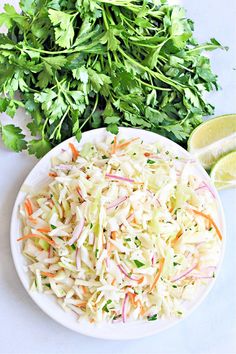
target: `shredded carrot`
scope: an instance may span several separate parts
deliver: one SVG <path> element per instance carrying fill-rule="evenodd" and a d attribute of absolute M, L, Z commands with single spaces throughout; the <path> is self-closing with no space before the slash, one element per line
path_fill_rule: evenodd
<path fill-rule="evenodd" d="M 173 240 L 172 241 L 172 245 L 175 245 L 176 243 L 182 235 L 183 233 L 181 229 L 180 229 Z"/>
<path fill-rule="evenodd" d="M 116 248 L 112 243 L 108 242 L 108 256 L 110 256 L 112 251 L 116 249 Z"/>
<path fill-rule="evenodd" d="M 116 148 L 119 149 L 121 149 L 128 146 L 129 144 L 139 139 L 140 138 L 134 138 L 132 139 L 127 141 L 120 144 L 118 144 Z"/>
<path fill-rule="evenodd" d="M 75 161 L 79 155 L 79 153 L 77 149 L 75 148 L 74 144 L 70 143 L 69 142 L 69 146 L 72 152 L 72 157 L 73 161 Z"/>
<path fill-rule="evenodd" d="M 114 278 L 111 283 L 111 284 L 113 287 L 116 281 L 116 279 Z"/>
<path fill-rule="evenodd" d="M 83 285 L 81 285 L 82 290 L 84 294 L 87 294 L 87 288 Z"/>
<path fill-rule="evenodd" d="M 94 323 L 96 321 L 94 319 L 90 319 L 89 321 L 90 323 Z"/>
<path fill-rule="evenodd" d="M 163 258 L 160 259 L 159 265 L 159 269 L 150 288 L 150 293 L 153 290 L 157 283 L 160 277 L 161 273 L 162 272 L 165 260 L 164 256 Z"/>
<path fill-rule="evenodd" d="M 116 240 L 117 232 L 116 231 L 112 231 L 111 234 L 111 238 L 114 240 Z"/>
<path fill-rule="evenodd" d="M 57 177 L 58 176 L 56 172 L 49 172 L 48 175 L 50 177 Z"/>
<path fill-rule="evenodd" d="M 169 210 L 170 213 L 172 213 L 174 209 L 174 206 L 171 206 Z"/>
<path fill-rule="evenodd" d="M 32 205 L 29 199 L 27 198 L 24 203 L 24 206 L 26 211 L 28 215 L 28 216 L 32 215 L 33 212 Z"/>
<path fill-rule="evenodd" d="M 88 302 L 83 301 L 85 302 L 82 302 L 78 304 L 75 305 L 75 306 L 80 308 L 81 307 L 86 307 L 87 303 Z"/>
<path fill-rule="evenodd" d="M 129 292 L 127 293 L 131 301 L 132 305 L 136 307 L 137 305 L 136 301 L 135 300 L 136 294 Z"/>
<path fill-rule="evenodd" d="M 35 225 L 37 224 L 37 220 L 31 216 L 28 217 L 28 218 L 31 223 Z"/>
<path fill-rule="evenodd" d="M 17 239 L 17 241 L 20 241 L 32 238 L 37 238 L 42 239 L 46 241 L 51 245 L 54 247 L 56 247 L 56 245 L 54 241 L 43 235 L 31 234 L 27 234 L 29 235 L 26 235 L 22 237 Z"/>
<path fill-rule="evenodd" d="M 151 153 L 147 152 L 146 153 L 145 151 L 144 156 L 147 157 L 151 156 Z"/>
<path fill-rule="evenodd" d="M 203 217 L 209 221 L 211 225 L 215 228 L 217 234 L 220 240 L 222 240 L 222 238 L 223 238 L 221 233 L 218 227 L 214 221 L 211 216 L 199 211 L 192 209 L 191 209 L 194 213 Z"/>
<path fill-rule="evenodd" d="M 53 278 L 57 275 L 55 274 L 54 274 L 47 272 L 41 271 L 41 274 L 48 277 Z"/>
<path fill-rule="evenodd" d="M 38 228 L 37 231 L 43 233 L 47 233 L 51 231 L 51 228 L 49 227 L 45 228 Z"/>
<path fill-rule="evenodd" d="M 141 316 L 143 316 L 147 310 L 146 310 L 145 306 L 143 306 L 140 300 L 138 300 L 136 301 L 137 305 L 141 306 L 140 307 L 140 312 Z"/>
<path fill-rule="evenodd" d="M 136 294 L 129 292 L 127 293 L 130 299 L 132 305 L 135 307 L 139 306 L 140 308 L 140 314 L 143 316 L 147 310 L 145 307 L 146 306 L 143 306 L 140 300 L 136 300 L 135 302 L 135 298 L 137 294 Z"/>
<path fill-rule="evenodd" d="M 117 138 L 118 137 L 114 136 L 114 140 L 112 145 L 111 154 L 115 154 L 116 153 L 117 145 Z"/>
<path fill-rule="evenodd" d="M 139 280 L 138 279 L 137 283 L 140 284 L 143 282 L 144 278 L 144 276 L 141 276 Z"/>

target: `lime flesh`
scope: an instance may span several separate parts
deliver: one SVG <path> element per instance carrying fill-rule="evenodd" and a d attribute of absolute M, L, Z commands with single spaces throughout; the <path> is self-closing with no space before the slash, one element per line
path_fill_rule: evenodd
<path fill-rule="evenodd" d="M 236 114 L 232 114 L 228 115 L 225 115 L 214 118 L 203 123 L 196 128 L 191 135 L 188 142 L 188 149 L 200 162 L 204 168 L 208 169 L 222 156 L 226 153 L 231 151 L 236 150 Z"/>
<path fill-rule="evenodd" d="M 227 154 L 218 160 L 211 170 L 210 174 L 213 181 L 217 189 L 235 188 L 236 186 L 236 151 L 234 151 Z"/>

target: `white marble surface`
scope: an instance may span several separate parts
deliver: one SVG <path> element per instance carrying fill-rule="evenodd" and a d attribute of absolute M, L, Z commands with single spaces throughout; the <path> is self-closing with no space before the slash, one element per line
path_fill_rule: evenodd
<path fill-rule="evenodd" d="M 16 154 L 5 149 L 0 142 L 0 194 L 0 223 L 1 227 L 0 244 L 0 354 L 7 354 L 25 353 L 30 354 L 79 353 L 114 353 L 133 353 L 138 354 L 143 353 L 208 354 L 229 354 L 236 353 L 236 278 L 235 274 L 236 262 L 236 190 L 227 190 L 220 193 L 225 212 L 228 231 L 225 257 L 219 277 L 213 289 L 207 298 L 202 304 L 192 315 L 175 327 L 167 331 L 151 337 L 134 341 L 122 342 L 103 341 L 79 335 L 57 324 L 43 313 L 32 301 L 23 288 L 16 274 L 11 257 L 9 239 L 9 225 L 12 208 L 18 190 L 25 177 L 35 164 L 37 160 L 24 154 Z M 231 113 L 236 113 L 236 69 L 236 42 L 236 29 L 235 25 L 236 11 L 236 0 L 227 0 L 223 2 L 219 0 L 207 0 L 189 1 L 180 1 L 187 8 L 189 16 L 196 21 L 196 36 L 203 41 L 213 36 L 231 48 L 228 52 L 220 51 L 211 54 L 214 69 L 218 73 L 222 88 L 220 92 L 211 94 L 211 100 L 216 106 L 216 114 Z M 11 4 L 16 4 L 17 0 L 8 0 Z M 0 11 L 5 1 L 0 0 Z"/>

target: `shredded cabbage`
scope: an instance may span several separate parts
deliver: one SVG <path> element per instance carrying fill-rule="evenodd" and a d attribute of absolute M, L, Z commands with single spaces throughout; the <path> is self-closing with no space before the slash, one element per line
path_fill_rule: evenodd
<path fill-rule="evenodd" d="M 218 213 L 215 197 L 207 183 L 194 174 L 194 162 L 178 157 L 174 151 L 166 151 L 164 146 L 157 144 L 145 144 L 139 139 L 118 142 L 109 137 L 101 143 L 85 145 L 77 159 L 73 161 L 70 149 L 53 158 L 48 183 L 40 190 L 32 189 L 20 209 L 23 228 L 23 252 L 29 263 L 29 269 L 32 276 L 32 289 L 55 295 L 63 308 L 72 310 L 80 318 L 91 322 L 146 319 L 150 321 L 165 317 L 182 316 L 184 309 L 184 301 L 191 301 L 197 293 L 198 288 L 206 285 L 214 277 L 221 250 L 221 240 L 211 219 L 217 223 Z M 194 210 L 204 214 L 196 214 Z"/>

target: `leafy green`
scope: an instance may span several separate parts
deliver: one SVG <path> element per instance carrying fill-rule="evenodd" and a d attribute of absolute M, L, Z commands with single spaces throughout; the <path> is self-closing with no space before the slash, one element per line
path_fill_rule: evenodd
<path fill-rule="evenodd" d="M 112 300 L 109 299 L 103 307 L 102 310 L 108 313 L 109 311 L 108 305 L 112 303 Z"/>
<path fill-rule="evenodd" d="M 222 47 L 216 39 L 212 38 L 205 43 L 199 45 L 193 35 L 193 22 L 186 18 L 185 11 L 182 7 L 169 5 L 166 0 L 159 1 L 133 0 L 115 0 L 111 2 L 104 0 L 81 1 L 46 0 L 20 0 L 21 14 L 17 13 L 12 5 L 6 4 L 0 16 L 0 26 L 5 25 L 9 33 L 0 35 L 0 110 L 13 118 L 18 107 L 23 107 L 31 115 L 31 122 L 27 125 L 33 137 L 27 145 L 20 128 L 10 125 L 1 128 L 4 143 L 13 150 L 20 151 L 27 148 L 29 153 L 41 157 L 54 146 L 74 134 L 79 141 L 83 130 L 105 126 L 112 134 L 117 134 L 119 126 L 143 128 L 163 135 L 184 145 L 192 130 L 202 122 L 202 116 L 213 114 L 213 108 L 205 99 L 204 92 L 219 88 L 216 75 L 211 71 L 210 60 L 202 53 Z"/>
<path fill-rule="evenodd" d="M 21 151 L 26 148 L 26 142 L 24 141 L 24 137 L 26 137 L 22 134 L 22 130 L 18 127 L 15 126 L 11 124 L 3 126 L 1 126 L 1 130 L 2 136 L 3 141 L 6 146 L 7 147 L 12 150 L 17 152 Z"/>
<path fill-rule="evenodd" d="M 147 316 L 147 320 L 150 321 L 158 320 L 157 319 L 157 314 L 155 314 L 151 316 Z"/>
<path fill-rule="evenodd" d="M 145 265 L 145 264 L 141 262 L 138 260 L 134 260 L 134 262 L 137 267 L 138 268 L 139 268 Z"/>

